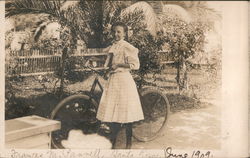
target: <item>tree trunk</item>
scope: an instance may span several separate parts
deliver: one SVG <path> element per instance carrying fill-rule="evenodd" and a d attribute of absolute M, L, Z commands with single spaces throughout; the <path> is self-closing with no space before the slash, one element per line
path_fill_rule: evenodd
<path fill-rule="evenodd" d="M 188 75 L 186 61 L 184 58 L 183 65 L 183 89 L 188 90 Z"/>
<path fill-rule="evenodd" d="M 179 91 L 180 92 L 182 92 L 184 90 L 188 90 L 188 73 L 187 69 L 186 60 L 182 57 L 180 57 L 179 61 L 177 63 L 176 68 L 177 66 L 177 71 L 176 80 L 178 85 Z"/>
<path fill-rule="evenodd" d="M 102 48 L 103 46 L 103 6 L 104 4 L 103 0 L 99 0 L 101 1 L 95 1 L 96 5 L 95 10 L 96 8 L 96 15 L 93 15 L 97 18 L 95 18 L 95 22 L 92 28 L 93 30 L 93 35 L 89 38 L 88 45 L 87 43 L 88 48 Z"/>
<path fill-rule="evenodd" d="M 68 50 L 68 49 L 69 48 L 65 47 L 62 52 L 62 62 L 61 66 L 60 79 L 60 83 L 59 94 L 59 98 L 61 98 L 63 94 L 64 88 L 64 76 L 65 66 L 66 58 Z"/>

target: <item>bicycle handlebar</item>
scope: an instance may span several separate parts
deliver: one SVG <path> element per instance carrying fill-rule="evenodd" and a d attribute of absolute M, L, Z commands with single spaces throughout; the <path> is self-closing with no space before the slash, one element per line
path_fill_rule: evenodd
<path fill-rule="evenodd" d="M 103 75 L 104 74 L 104 76 L 105 76 L 110 69 L 109 64 L 110 66 L 110 61 L 112 61 L 113 54 L 111 53 L 105 53 L 106 56 L 107 54 L 107 58 L 105 60 L 104 66 L 101 68 L 94 68 L 88 65 L 89 62 L 91 58 L 87 59 L 86 63 L 84 64 L 83 65 L 84 68 L 88 69 L 93 72 L 99 74 L 101 76 L 103 76 Z M 87 56 L 97 56 L 102 55 L 104 54 L 90 54 Z M 100 71 L 104 72 L 104 73 L 100 73 L 102 72 Z"/>
<path fill-rule="evenodd" d="M 101 76 L 104 76 L 104 78 L 108 77 L 106 76 L 108 71 L 111 69 L 109 67 L 103 68 L 99 70 L 97 70 L 89 66 L 82 66 L 85 68 L 89 69 L 93 72 Z M 99 72 L 101 71 L 104 71 L 104 73 Z"/>

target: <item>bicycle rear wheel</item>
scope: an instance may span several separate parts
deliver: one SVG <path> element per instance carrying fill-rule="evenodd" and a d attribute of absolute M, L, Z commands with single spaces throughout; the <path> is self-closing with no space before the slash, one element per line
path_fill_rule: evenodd
<path fill-rule="evenodd" d="M 148 88 L 143 88 L 140 92 L 142 107 L 144 115 L 144 120 L 140 121 L 134 123 L 133 128 L 133 135 L 137 140 L 145 142 L 150 141 L 161 135 L 165 128 L 167 123 L 167 119 L 170 111 L 170 106 L 167 97 L 162 92 L 162 91 L 156 88 L 152 87 L 146 87 Z"/>
<path fill-rule="evenodd" d="M 99 121 L 96 118 L 97 108 L 97 104 L 95 100 L 87 95 L 79 94 L 81 95 L 73 95 L 66 98 L 61 101 L 54 109 L 51 114 L 50 118 L 61 122 L 61 129 L 57 131 L 52 132 L 51 138 L 52 148 L 58 148 L 62 149 L 64 148 L 61 143 L 61 141 L 68 138 L 68 134 L 70 130 L 74 129 L 78 129 L 82 130 L 84 134 L 95 133 L 97 130 L 98 125 Z"/>

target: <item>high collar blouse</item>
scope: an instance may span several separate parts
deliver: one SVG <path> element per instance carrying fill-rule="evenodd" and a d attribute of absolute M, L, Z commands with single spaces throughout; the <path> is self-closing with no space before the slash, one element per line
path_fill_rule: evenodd
<path fill-rule="evenodd" d="M 113 57 L 112 64 L 128 64 L 130 65 L 130 69 L 134 70 L 138 70 L 140 66 L 140 64 L 138 56 L 138 49 L 136 48 L 132 45 L 124 40 L 120 40 L 115 42 L 110 46 L 109 53 L 113 53 Z"/>

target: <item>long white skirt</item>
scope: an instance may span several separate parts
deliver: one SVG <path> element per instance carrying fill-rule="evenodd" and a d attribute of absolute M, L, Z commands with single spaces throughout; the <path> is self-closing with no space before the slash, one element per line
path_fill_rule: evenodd
<path fill-rule="evenodd" d="M 124 71 L 126 72 L 117 72 L 113 74 L 110 75 L 107 85 L 105 86 L 103 94 L 101 98 L 97 114 L 97 119 L 101 120 L 103 122 L 110 122 L 127 123 L 142 120 L 144 119 L 143 113 L 140 100 L 136 86 L 136 85 L 131 75 L 128 71 Z"/>

